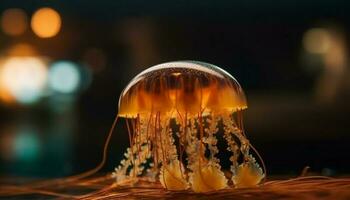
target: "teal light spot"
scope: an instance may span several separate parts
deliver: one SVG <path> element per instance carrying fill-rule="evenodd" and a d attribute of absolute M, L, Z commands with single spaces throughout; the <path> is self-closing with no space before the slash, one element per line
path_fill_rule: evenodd
<path fill-rule="evenodd" d="M 39 157 L 40 149 L 40 144 L 38 136 L 31 130 L 20 130 L 14 141 L 14 151 L 15 159 L 18 161 L 31 161 L 35 160 Z"/>
<path fill-rule="evenodd" d="M 67 61 L 60 61 L 53 64 L 52 65 L 49 71 L 49 85 L 52 90 L 56 92 L 63 93 L 71 93 L 75 92 L 78 88 L 80 84 L 81 79 L 80 74 L 78 67 L 75 63 Z"/>

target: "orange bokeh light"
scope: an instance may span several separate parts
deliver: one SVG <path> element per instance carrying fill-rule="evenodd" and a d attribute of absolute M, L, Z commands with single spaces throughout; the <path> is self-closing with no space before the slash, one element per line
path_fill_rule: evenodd
<path fill-rule="evenodd" d="M 1 27 L 4 33 L 8 35 L 15 36 L 17 36 L 23 34 L 27 28 L 28 22 L 27 16 L 25 12 L 21 9 L 15 8 L 10 8 L 12 9 L 8 9 L 3 12 L 1 18 Z"/>
<path fill-rule="evenodd" d="M 5 53 L 6 56 L 11 56 L 9 57 L 17 56 L 15 57 L 36 56 L 38 54 L 35 48 L 29 44 L 25 43 L 19 43 L 10 47 Z"/>
<path fill-rule="evenodd" d="M 51 8 L 46 7 L 40 9 L 36 11 L 32 17 L 31 21 L 31 25 L 32 29 L 36 35 L 42 38 L 49 38 L 55 36 L 60 31 L 61 27 L 61 18 L 58 12 Z"/>

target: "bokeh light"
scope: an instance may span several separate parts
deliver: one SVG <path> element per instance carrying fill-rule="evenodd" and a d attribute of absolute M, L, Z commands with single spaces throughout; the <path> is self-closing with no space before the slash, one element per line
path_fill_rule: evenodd
<path fill-rule="evenodd" d="M 38 55 L 38 54 L 35 48 L 29 44 L 25 43 L 18 43 L 16 44 L 11 46 L 4 52 L 4 56 L 0 61 L 0 99 L 3 103 L 10 104 L 16 102 L 16 101 L 15 97 L 11 94 L 11 92 L 4 81 L 3 71 L 3 67 L 6 62 L 7 62 L 9 58 L 14 57 L 34 57 Z"/>
<path fill-rule="evenodd" d="M 331 40 L 329 32 L 325 29 L 321 28 L 312 28 L 305 33 L 303 39 L 303 43 L 305 50 L 309 52 L 309 53 L 320 54 L 326 53 L 329 50 L 330 46 Z"/>
<path fill-rule="evenodd" d="M 0 146 L 0 157 L 5 160 L 15 162 L 30 162 L 38 159 L 40 155 L 41 146 L 41 142 L 38 133 L 37 129 L 27 125 L 23 125 L 15 126 L 12 123 L 3 128 L 3 135 L 1 135 Z"/>
<path fill-rule="evenodd" d="M 59 61 L 54 63 L 53 63 L 49 71 L 49 86 L 53 91 L 61 93 L 71 93 L 75 92 L 78 88 L 80 84 L 81 79 L 80 74 L 78 67 L 75 63 L 67 61 Z"/>
<path fill-rule="evenodd" d="M 42 59 L 35 57 L 11 57 L 3 62 L 0 78 L 2 85 L 2 87 L 7 89 L 10 94 L 20 103 L 24 104 L 28 104 L 36 102 L 41 96 L 45 86 L 47 78 L 47 68 L 45 63 Z"/>
<path fill-rule="evenodd" d="M 0 68 L 0 99 L 3 103 L 10 104 L 16 101 L 15 100 L 14 98 L 6 86 L 4 82 L 4 80 L 2 74 L 3 74 L 2 71 L 3 71 L 2 67 L 1 67 L 4 61 L 1 61 Z"/>
<path fill-rule="evenodd" d="M 22 9 L 16 8 L 10 8 L 12 9 L 8 9 L 3 12 L 1 18 L 1 27 L 4 33 L 11 36 L 17 36 L 22 34 L 26 31 L 28 24 L 28 19 L 26 13 Z"/>
<path fill-rule="evenodd" d="M 31 26 L 33 30 L 36 35 L 42 38 L 49 38 L 55 36 L 60 31 L 61 25 L 61 18 L 58 12 L 51 8 L 46 7 L 40 9 L 36 11 L 32 17 L 31 22 Z"/>
<path fill-rule="evenodd" d="M 103 50 L 98 48 L 88 48 L 84 53 L 82 58 L 84 63 L 86 63 L 87 64 L 89 68 L 95 72 L 101 72 L 106 66 L 107 61 L 106 56 Z"/>
<path fill-rule="evenodd" d="M 13 160 L 14 158 L 13 146 L 15 135 L 12 130 L 11 130 L 8 128 L 2 128 L 2 133 L 0 136 L 0 155 L 1 159 L 9 161 Z"/>
<path fill-rule="evenodd" d="M 16 160 L 21 161 L 30 161 L 38 159 L 40 152 L 40 142 L 39 138 L 37 134 L 34 130 L 27 128 L 26 129 L 22 128 L 18 132 L 14 139 L 13 149 L 13 153 Z"/>
<path fill-rule="evenodd" d="M 6 56 L 13 57 L 32 57 L 37 55 L 38 54 L 35 48 L 29 44 L 25 43 L 19 43 L 10 47 L 6 52 Z"/>
<path fill-rule="evenodd" d="M 14 98 L 9 92 L 7 89 L 2 86 L 1 79 L 0 81 L 0 100 L 5 103 L 8 104 L 9 104 L 13 103 L 15 99 Z"/>

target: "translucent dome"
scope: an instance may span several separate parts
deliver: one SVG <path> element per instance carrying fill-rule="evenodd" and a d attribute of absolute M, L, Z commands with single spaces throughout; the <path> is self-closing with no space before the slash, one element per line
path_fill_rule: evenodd
<path fill-rule="evenodd" d="M 229 74 L 223 70 L 210 64 L 192 61 L 179 61 L 157 65 L 146 70 L 135 77 L 123 91 L 119 100 L 119 117 L 123 117 L 126 122 L 130 145 L 126 152 L 122 161 L 113 174 L 118 184 L 128 181 L 136 183 L 140 180 L 148 180 L 159 183 L 168 190 L 178 191 L 191 189 L 195 192 L 207 192 L 236 187 L 236 188 L 253 187 L 259 184 L 265 175 L 259 165 L 249 151 L 251 146 L 243 129 L 243 109 L 247 108 L 245 96 L 238 82 Z M 220 152 L 230 153 L 230 157 L 222 158 L 227 162 L 231 163 L 230 168 L 222 168 L 220 160 L 216 155 Z M 226 145 L 217 145 L 219 139 L 226 143 Z"/>
<path fill-rule="evenodd" d="M 139 114 L 159 113 L 184 112 L 195 115 L 199 113 L 204 113 L 225 111 L 229 111 L 233 112 L 247 108 L 246 98 L 241 87 L 234 77 L 219 67 L 207 63 L 192 61 L 177 61 L 157 65 L 147 69 L 136 76 L 127 86 L 123 91 L 119 99 L 119 117 L 131 118 L 135 117 Z"/>

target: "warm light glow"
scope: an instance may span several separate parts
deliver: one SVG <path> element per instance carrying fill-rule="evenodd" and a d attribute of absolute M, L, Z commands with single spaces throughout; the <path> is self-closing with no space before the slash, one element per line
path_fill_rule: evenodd
<path fill-rule="evenodd" d="M 27 20 L 28 21 L 26 13 L 21 9 L 15 8 L 11 8 L 13 9 L 8 9 L 3 12 L 1 19 L 1 26 L 4 33 L 13 36 L 17 36 L 23 34 L 27 28 L 28 24 Z"/>
<path fill-rule="evenodd" d="M 8 63 L 9 58 L 19 57 L 17 58 L 26 57 L 34 57 L 38 54 L 36 50 L 30 45 L 25 43 L 19 43 L 12 46 L 7 50 L 4 53 L 5 58 L 2 58 L 0 62 L 0 100 L 3 102 L 8 104 L 16 102 L 16 98 L 13 95 L 10 90 L 7 86 L 7 83 L 4 82 L 6 78 L 6 75 L 4 75 L 3 70 L 5 64 Z"/>
<path fill-rule="evenodd" d="M 36 102 L 40 98 L 46 83 L 47 73 L 47 69 L 45 63 L 41 59 L 34 57 L 12 57 L 3 62 L 0 78 L 2 83 L 2 87 L 6 89 L 19 103 L 27 104 Z"/>
<path fill-rule="evenodd" d="M 206 63 L 194 61 L 179 61 L 160 64 L 147 69 L 136 76 L 124 89 L 119 99 L 118 116 L 126 121 L 130 145 L 125 154 L 125 158 L 113 173 L 118 185 L 130 180 L 136 180 L 141 177 L 154 182 L 158 179 L 160 184 L 165 188 L 172 191 L 189 190 L 200 193 L 232 188 L 256 187 L 265 177 L 264 171 L 266 171 L 261 157 L 257 154 L 263 165 L 263 170 L 249 151 L 250 147 L 254 148 L 245 136 L 242 122 L 243 110 L 247 108 L 247 102 L 243 91 L 236 79 L 219 67 Z M 220 161 L 216 154 L 224 151 L 230 151 L 233 155 L 226 159 L 232 163 L 229 169 L 219 165 L 225 161 Z M 219 132 L 228 146 L 217 145 Z M 223 172 L 230 171 L 232 175 L 228 176 Z"/>
<path fill-rule="evenodd" d="M 10 104 L 10 103 L 14 102 L 14 98 L 13 97 L 6 88 L 4 88 L 1 82 L 1 79 L 0 81 L 0 99 L 2 102 Z"/>
<path fill-rule="evenodd" d="M 54 91 L 62 93 L 71 93 L 75 92 L 78 88 L 81 80 L 80 74 L 78 68 L 78 66 L 74 63 L 66 61 L 59 61 L 61 62 L 57 62 L 52 65 L 49 71 L 49 87 Z"/>
<path fill-rule="evenodd" d="M 13 103 L 15 100 L 13 96 L 11 94 L 6 87 L 4 83 L 4 80 L 2 74 L 2 70 L 3 72 L 1 65 L 0 67 L 0 100 L 5 103 Z"/>
<path fill-rule="evenodd" d="M 14 102 L 14 98 L 13 97 L 6 87 L 4 87 L 4 83 L 3 85 L 2 80 L 0 80 L 0 99 L 2 102 L 10 104 L 10 103 Z M 0 72 L 1 74 L 1 70 Z"/>
<path fill-rule="evenodd" d="M 51 8 L 42 8 L 38 10 L 34 13 L 34 14 L 31 21 L 31 26 L 35 34 L 43 38 L 49 38 L 55 36 L 60 31 L 61 25 L 61 18 L 58 12 L 54 10 Z"/>
<path fill-rule="evenodd" d="M 37 53 L 36 49 L 32 46 L 28 44 L 24 43 L 21 43 L 14 45 L 9 48 L 6 52 L 6 55 L 12 57 L 20 57 L 24 56 L 26 57 L 33 56 L 37 55 Z"/>
<path fill-rule="evenodd" d="M 326 52 L 329 50 L 331 41 L 331 37 L 329 33 L 326 29 L 318 28 L 314 28 L 309 30 L 304 34 L 303 41 L 304 48 L 310 53 L 321 54 L 327 53 Z"/>
<path fill-rule="evenodd" d="M 202 112 L 207 112 L 220 109 L 227 110 L 235 110 L 247 108 L 245 96 L 238 83 L 234 81 L 230 82 L 225 79 L 233 78 L 226 72 L 203 66 L 194 62 L 180 62 L 175 62 L 167 63 L 155 66 L 146 70 L 141 74 L 133 79 L 125 89 L 122 94 L 119 104 L 119 116 L 136 116 L 140 113 L 149 112 L 155 109 L 165 113 L 175 110 L 195 115 L 203 108 Z M 153 79 L 157 76 L 157 82 Z M 154 76 L 149 76 L 153 72 Z"/>

